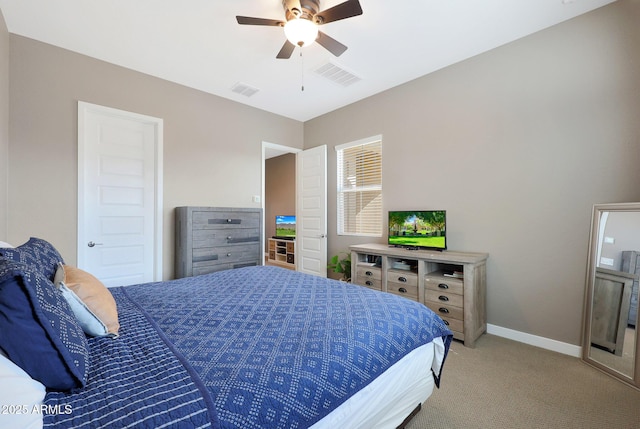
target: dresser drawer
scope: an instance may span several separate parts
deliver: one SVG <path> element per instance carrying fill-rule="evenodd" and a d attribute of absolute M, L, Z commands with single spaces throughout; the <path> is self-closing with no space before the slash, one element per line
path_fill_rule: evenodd
<path fill-rule="evenodd" d="M 241 261 L 243 262 L 227 263 L 223 263 L 212 265 L 194 266 L 193 271 L 193 276 L 199 275 L 231 269 L 240 268 L 251 266 L 256 266 L 258 265 L 257 261 Z"/>
<path fill-rule="evenodd" d="M 447 292 L 455 294 L 462 295 L 464 290 L 463 286 L 464 284 L 461 279 L 451 278 L 443 276 L 435 275 L 425 275 L 425 286 L 427 290 L 432 290 L 436 291 Z"/>
<path fill-rule="evenodd" d="M 389 292 L 410 299 L 417 301 L 418 299 L 418 289 L 417 285 L 412 285 L 405 283 L 400 283 L 388 281 L 387 284 L 387 292 Z"/>
<path fill-rule="evenodd" d="M 356 266 L 356 275 L 358 279 L 363 278 L 378 280 L 381 280 L 382 276 L 381 274 L 381 270 L 379 267 L 363 266 Z"/>
<path fill-rule="evenodd" d="M 445 323 L 454 333 L 455 334 L 456 332 L 462 334 L 464 331 L 464 324 L 462 320 L 459 320 L 448 317 L 444 315 L 440 315 L 441 318 Z"/>
<path fill-rule="evenodd" d="M 193 249 L 230 245 L 233 244 L 242 244 L 253 243 L 259 246 L 260 240 L 260 228 L 240 228 L 236 229 L 209 229 L 193 230 Z"/>
<path fill-rule="evenodd" d="M 244 228 L 260 228 L 260 222 L 261 218 L 260 213 L 256 212 L 213 211 L 193 211 L 192 216 L 193 229 L 211 229 Z"/>
<path fill-rule="evenodd" d="M 418 282 L 417 281 L 418 275 L 410 271 L 390 270 L 387 273 L 387 281 L 390 282 L 397 283 L 410 286 L 417 286 Z"/>
<path fill-rule="evenodd" d="M 457 294 L 446 292 L 427 289 L 425 292 L 425 300 L 431 302 L 444 304 L 462 308 L 464 303 L 463 296 Z"/>
<path fill-rule="evenodd" d="M 365 278 L 359 277 L 358 277 L 355 283 L 355 284 L 367 287 L 371 289 L 381 291 L 382 289 L 382 283 L 380 279 Z"/>
<path fill-rule="evenodd" d="M 260 250 L 258 246 L 252 245 L 239 245 L 235 246 L 225 246 L 210 248 L 193 249 L 193 254 L 192 259 L 194 268 L 200 266 L 213 265 L 226 263 L 227 264 L 232 263 L 231 264 L 242 261 L 252 260 L 257 261 L 259 257 Z"/>
<path fill-rule="evenodd" d="M 464 313 L 462 308 L 436 302 L 432 301 L 427 301 L 426 306 L 436 313 L 442 318 L 446 318 L 451 321 L 451 320 L 455 320 L 459 321 L 461 325 L 464 319 Z"/>

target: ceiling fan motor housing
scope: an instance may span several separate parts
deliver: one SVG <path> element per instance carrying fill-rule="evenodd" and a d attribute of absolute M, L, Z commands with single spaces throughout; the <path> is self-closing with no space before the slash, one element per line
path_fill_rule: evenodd
<path fill-rule="evenodd" d="M 282 0 L 283 7 L 285 11 L 286 20 L 289 21 L 292 19 L 298 19 L 296 18 L 306 19 L 314 22 L 319 25 L 323 22 L 317 22 L 313 19 L 319 11 L 320 4 L 320 0 L 303 0 L 291 2 L 290 0 Z M 299 10 L 297 6 L 298 2 L 300 6 Z M 292 7 L 291 3 L 295 3 Z"/>

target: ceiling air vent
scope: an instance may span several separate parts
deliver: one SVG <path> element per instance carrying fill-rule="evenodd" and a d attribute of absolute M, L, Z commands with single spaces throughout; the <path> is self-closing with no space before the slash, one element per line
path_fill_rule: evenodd
<path fill-rule="evenodd" d="M 316 69 L 316 73 L 344 87 L 347 87 L 361 80 L 361 78 L 339 66 L 333 63 L 329 62 Z"/>
<path fill-rule="evenodd" d="M 251 97 L 252 96 L 260 90 L 243 83 L 239 82 L 232 87 L 232 91 L 239 94 L 243 95 L 247 97 Z"/>

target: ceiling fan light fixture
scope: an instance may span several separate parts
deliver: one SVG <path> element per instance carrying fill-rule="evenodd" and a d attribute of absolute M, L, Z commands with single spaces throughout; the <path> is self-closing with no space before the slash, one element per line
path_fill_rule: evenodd
<path fill-rule="evenodd" d="M 302 18 L 290 19 L 285 25 L 284 28 L 285 35 L 292 44 L 302 47 L 312 44 L 318 38 L 318 26 L 310 20 Z"/>

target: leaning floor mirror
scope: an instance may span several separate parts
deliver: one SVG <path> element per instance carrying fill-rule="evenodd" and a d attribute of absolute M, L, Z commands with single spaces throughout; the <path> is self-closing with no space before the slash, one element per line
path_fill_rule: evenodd
<path fill-rule="evenodd" d="M 638 287 L 640 275 L 640 203 L 596 204 L 593 210 L 589 252 L 585 303 L 582 357 L 585 362 L 611 375 L 636 388 L 640 388 L 640 344 L 636 327 L 638 320 Z"/>

